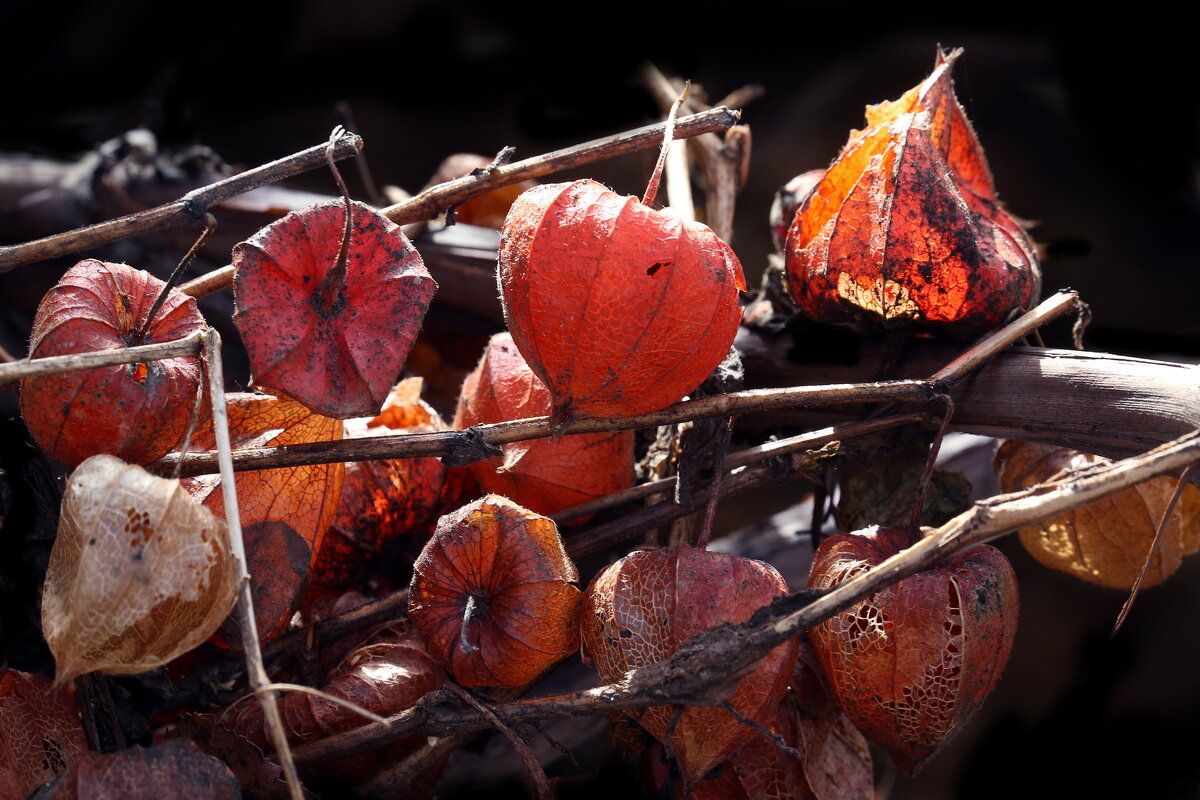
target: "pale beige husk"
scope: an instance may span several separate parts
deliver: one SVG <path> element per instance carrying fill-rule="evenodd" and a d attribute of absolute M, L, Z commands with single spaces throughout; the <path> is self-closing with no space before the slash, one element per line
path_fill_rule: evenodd
<path fill-rule="evenodd" d="M 56 684 L 90 671 L 124 674 L 143 672 L 160 666 L 204 642 L 224 620 L 236 601 L 236 575 L 226 524 L 192 500 L 177 480 L 162 479 L 112 456 L 98 454 L 80 464 L 69 479 L 43 591 L 42 620 L 45 637 L 57 662 Z"/>

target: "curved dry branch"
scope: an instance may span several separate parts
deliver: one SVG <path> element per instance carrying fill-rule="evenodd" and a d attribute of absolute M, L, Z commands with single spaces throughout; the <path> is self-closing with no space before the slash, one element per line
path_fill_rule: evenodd
<path fill-rule="evenodd" d="M 0 273 L 25 265 L 191 221 L 203 223 L 205 214 L 211 205 L 250 190 L 324 165 L 327 142 L 192 191 L 173 202 L 96 224 L 16 245 L 0 246 Z M 355 134 L 346 133 L 339 137 L 334 147 L 334 158 L 341 160 L 358 154 L 363 148 L 363 139 Z"/>
<path fill-rule="evenodd" d="M 1153 447 L 1200 426 L 1200 367 L 1099 353 L 1021 347 L 1006 351 L 954 389 L 953 430 L 1049 443 L 1118 458 Z M 635 417 L 580 419 L 561 429 L 563 435 L 648 427 L 707 417 L 739 415 L 739 430 L 747 433 L 826 424 L 855 417 L 864 403 L 892 402 L 922 405 L 929 398 L 930 381 L 903 379 L 871 383 L 849 383 L 757 389 L 675 404 L 661 411 Z M 261 469 L 308 464 L 426 456 L 450 456 L 468 443 L 469 432 L 393 435 L 325 443 L 239 450 L 233 453 L 236 470 Z M 486 444 L 499 445 L 551 435 L 548 417 L 476 426 L 473 434 Z M 186 476 L 215 472 L 215 453 L 190 453 L 183 459 L 182 474 Z M 911 369 L 933 371 L 948 358 L 944 347 L 931 344 Z M 781 358 L 781 370 L 795 377 L 814 377 L 825 370 L 798 368 Z M 170 474 L 179 458 L 171 454 L 148 468 L 154 473 Z M 843 406 L 831 414 L 829 406 Z"/>
<path fill-rule="evenodd" d="M 696 637 L 669 659 L 631 671 L 621 681 L 580 692 L 501 704 L 492 710 L 511 724 L 606 713 L 663 704 L 716 705 L 724 700 L 741 674 L 777 645 L 897 581 L 938 562 L 961 549 L 999 537 L 1019 527 L 1048 519 L 1160 474 L 1175 472 L 1200 459 L 1200 432 L 1193 432 L 1143 455 L 1110 464 L 1073 481 L 1038 486 L 983 501 L 936 529 L 929 530 L 920 542 L 861 575 L 814 599 L 809 591 L 792 594 L 758 611 L 748 623 L 721 626 Z M 485 716 L 436 691 L 411 708 L 389 718 L 386 724 L 371 724 L 302 746 L 293 754 L 300 763 L 318 762 L 368 750 L 402 737 L 456 735 L 485 729 L 490 724 Z"/>
<path fill-rule="evenodd" d="M 380 213 L 398 224 L 404 224 L 435 219 L 450 208 L 493 189 L 548 175 L 567 169 L 633 152 L 653 146 L 662 140 L 665 122 L 646 126 L 486 170 L 433 186 L 402 202 L 381 209 Z M 674 138 L 684 138 L 730 128 L 740 120 L 740 112 L 720 107 L 676 120 Z M 202 296 L 228 286 L 232 282 L 234 267 L 227 265 L 183 285 L 180 290 L 193 296 Z"/>

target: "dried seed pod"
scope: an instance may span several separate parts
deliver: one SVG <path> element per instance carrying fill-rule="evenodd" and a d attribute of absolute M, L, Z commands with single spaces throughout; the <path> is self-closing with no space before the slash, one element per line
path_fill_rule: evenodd
<path fill-rule="evenodd" d="M 589 180 L 539 186 L 519 196 L 504 224 L 498 258 L 498 274 L 506 321 L 520 353 L 551 392 L 555 419 L 583 416 L 630 416 L 663 408 L 696 388 L 724 358 L 732 344 L 742 315 L 738 292 L 746 288 L 741 266 L 731 249 L 703 224 L 684 220 L 670 209 L 653 210 L 634 197 L 620 196 Z"/>
<path fill-rule="evenodd" d="M 469 470 L 484 490 L 505 495 L 536 513 L 550 515 L 574 505 L 627 488 L 633 483 L 633 431 L 620 431 L 569 436 L 553 441 L 544 439 L 503 445 L 504 456 L 470 464 Z M 552 405 L 550 392 L 528 366 L 507 332 L 493 335 L 477 368 L 464 380 L 453 427 L 460 430 L 478 424 L 500 422 L 550 414 Z"/>
<path fill-rule="evenodd" d="M 93 454 L 107 453 L 133 463 L 146 464 L 162 456 L 175 446 L 187 429 L 202 374 L 197 357 L 175 358 L 25 378 L 21 385 L 22 416 L 36 442 L 50 455 L 74 467 Z M 176 340 L 207 328 L 193 299 L 173 289 L 148 325 L 146 316 L 165 285 L 163 281 L 130 266 L 86 259 L 71 267 L 40 302 L 32 329 L 29 354 L 34 358 L 118 349 Z"/>
<path fill-rule="evenodd" d="M 499 495 L 489 495 L 443 517 L 415 564 L 408 610 L 430 652 L 458 682 L 466 686 L 524 686 L 578 647 L 580 593 L 575 584 L 579 574 L 566 553 L 554 523 Z"/>
<path fill-rule="evenodd" d="M 934 567 L 904 579 L 811 629 L 808 634 L 835 695 L 845 712 L 866 737 L 888 751 L 897 766 L 908 775 L 916 774 L 994 688 L 1009 654 L 1015 634 L 1018 611 L 1017 584 L 1010 563 L 1000 551 L 986 544 L 965 550 Z M 907 528 L 873 528 L 829 537 L 815 553 L 808 586 L 825 591 L 873 567 L 912 544 Z"/>
<path fill-rule="evenodd" d="M 586 592 L 581 616 L 584 653 L 594 661 L 603 681 L 613 683 L 632 669 L 664 660 L 697 635 L 722 623 L 744 623 L 758 608 L 787 593 L 786 582 L 770 564 L 682 545 L 662 550 L 636 551 L 608 567 L 593 580 Z M 684 708 L 675 722 L 676 706 L 657 706 L 627 713 L 658 739 L 668 741 L 688 785 L 693 784 L 755 732 L 722 708 Z M 785 691 L 796 658 L 797 646 L 795 640 L 775 648 L 739 683 L 728 701 L 739 713 L 764 725 L 770 721 Z"/>
<path fill-rule="evenodd" d="M 1141 572 L 1160 521 L 1179 482 L 1170 476 L 1160 476 L 1039 524 L 1019 530 L 1020 543 L 1041 564 L 1096 584 L 1119 589 L 1130 589 Z M 999 448 L 995 461 L 1002 488 L 1008 493 L 1078 470 L 1111 462 L 1107 459 L 1067 449 L 1020 441 L 1007 441 Z M 1200 549 L 1200 488 L 1187 484 L 1151 560 L 1144 586 L 1159 585 L 1179 568 L 1183 557 Z"/>
<path fill-rule="evenodd" d="M 1003 324 L 1014 309 L 1032 307 L 1040 291 L 1041 275 L 1035 249 L 1019 222 L 999 205 L 984 153 L 954 93 L 950 69 L 961 51 L 939 52 L 936 70 L 923 82 L 896 101 L 867 107 L 867 129 L 853 132 L 847 144 L 799 208 L 789 230 L 785 250 L 789 291 L 801 312 L 818 321 L 872 328 L 914 323 L 950 336 L 970 337 Z"/>
<path fill-rule="evenodd" d="M 201 751 L 197 745 L 186 739 L 174 738 L 146 747 L 135 746 L 113 753 L 88 753 L 79 759 L 74 768 L 59 778 L 45 796 L 52 800 L 77 800 L 81 798 L 122 798 L 126 800 L 157 800 L 164 797 L 205 798 L 209 800 L 239 800 L 242 796 L 241 788 L 228 766 L 218 759 Z"/>
<path fill-rule="evenodd" d="M 68 769 L 87 751 L 87 744 L 78 711 L 66 687 L 55 687 L 48 678 L 11 669 L 0 672 L 0 798 L 25 798 L 39 786 Z"/>
<path fill-rule="evenodd" d="M 400 372 L 437 287 L 418 253 L 397 225 L 362 203 L 349 204 L 352 220 L 349 243 L 343 262 L 338 259 L 348 210 L 341 201 L 321 203 L 290 213 L 234 248 L 236 312 L 233 316 L 249 357 L 255 383 L 296 400 L 321 415 L 341 419 L 377 413 Z"/>
<path fill-rule="evenodd" d="M 57 684 L 94 669 L 116 675 L 143 672 L 161 665 L 197 646 L 213 633 L 229 613 L 236 599 L 236 573 L 225 523 L 194 502 L 178 481 L 160 478 L 111 456 L 96 455 L 82 463 L 72 474 L 67 485 L 57 536 L 51 554 L 42 597 L 42 621 L 45 637 L 57 662 Z"/>

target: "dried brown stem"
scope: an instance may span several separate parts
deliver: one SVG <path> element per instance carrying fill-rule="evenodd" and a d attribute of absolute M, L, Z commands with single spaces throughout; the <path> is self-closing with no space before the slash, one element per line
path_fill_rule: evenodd
<path fill-rule="evenodd" d="M 818 448 L 832 441 L 863 436 L 900 425 L 924 421 L 925 415 L 911 414 L 876 418 L 872 420 L 829 427 L 738 451 L 725 457 L 721 466 L 726 470 L 801 451 Z M 641 484 L 569 507 L 551 516 L 560 525 L 575 519 L 622 505 L 655 494 L 671 491 L 678 479 L 674 476 Z"/>
<path fill-rule="evenodd" d="M 99 367 L 197 355 L 202 349 L 204 332 L 197 331 L 181 339 L 120 349 L 19 360 L 7 363 L 0 363 L 0 387 L 25 378 Z"/>
<path fill-rule="evenodd" d="M 602 138 L 502 166 L 485 175 L 470 175 L 432 187 L 405 202 L 381 210 L 383 214 L 398 224 L 436 218 L 450 206 L 458 205 L 476 195 L 492 189 L 654 146 L 661 141 L 665 126 L 663 122 Z M 675 125 L 675 138 L 686 138 L 729 128 L 738 122 L 741 113 L 719 107 L 704 112 L 679 118 Z"/>
<path fill-rule="evenodd" d="M 1074 309 L 1086 308 L 1074 290 L 1060 290 L 1027 313 L 1001 328 L 988 334 L 974 344 L 960 356 L 935 373 L 931 378 L 932 384 L 952 385 L 1018 341 L 1049 322 Z"/>
<path fill-rule="evenodd" d="M 193 220 L 203 220 L 205 214 L 213 204 L 248 191 L 318 167 L 325 163 L 326 143 L 310 148 L 190 192 L 174 202 L 100 223 L 21 244 L 0 247 L 0 274 L 16 267 L 95 247 Z M 361 136 L 346 134 L 336 142 L 335 157 L 340 160 L 357 154 L 363 147 Z"/>
<path fill-rule="evenodd" d="M 134 341 L 143 341 L 158 312 L 187 266 L 194 258 L 217 227 L 216 218 L 210 213 L 204 213 L 204 229 L 183 257 L 167 279 L 146 316 L 145 320 L 136 333 Z"/>
<path fill-rule="evenodd" d="M 493 189 L 652 147 L 662 140 L 665 122 L 651 125 L 555 151 L 435 185 L 404 201 L 381 209 L 382 214 L 398 224 L 402 224 L 435 219 L 448 210 Z M 675 120 L 674 138 L 685 138 L 730 128 L 740 120 L 740 112 L 720 107 Z M 198 278 L 181 287 L 184 292 L 197 297 L 222 289 L 232 282 L 233 266 L 226 266 Z"/>
<path fill-rule="evenodd" d="M 1142 567 L 1116 619 L 1111 635 L 1115 636 L 1123 625 L 1137 596 L 1142 588 L 1155 554 L 1159 549 L 1163 537 L 1176 507 L 1185 489 L 1196 470 L 1196 464 L 1192 464 L 1187 467 L 1177 483 L 1172 495 L 1157 524 L 1155 535 L 1148 550 Z"/>
<path fill-rule="evenodd" d="M 749 130 L 747 126 L 738 125 L 729 129 L 724 139 L 713 133 L 696 137 L 692 140 L 706 183 L 705 219 L 710 228 L 725 242 L 732 240 L 735 201 L 742 179 L 749 152 Z M 679 93 L 678 85 L 666 77 L 654 65 L 646 65 L 643 76 L 651 94 L 664 111 Z M 698 111 L 703 105 L 694 98 L 685 103 L 684 110 Z"/>
<path fill-rule="evenodd" d="M 722 479 L 725 473 L 723 468 L 719 467 L 714 472 L 712 485 L 706 507 L 701 529 L 697 538 L 695 546 L 701 549 L 706 549 L 711 536 L 717 504 L 722 495 L 721 490 Z M 716 462 L 723 467 L 724 461 L 732 432 L 734 417 L 727 417 L 726 423 L 722 432 Z"/>
<path fill-rule="evenodd" d="M 595 714 L 659 705 L 714 705 L 726 699 L 713 687 L 727 686 L 728 679 L 756 662 L 772 648 L 901 579 L 930 566 L 964 548 L 995 539 L 1018 528 L 1048 519 L 1155 476 L 1176 471 L 1200 460 L 1200 432 L 1194 432 L 1143 455 L 1113 463 L 1081 478 L 1051 487 L 1039 486 L 982 501 L 927 535 L 911 547 L 857 577 L 810 601 L 808 592 L 790 595 L 761 610 L 746 624 L 721 626 L 698 636 L 669 659 L 631 671 L 619 682 L 575 693 L 507 703 L 492 709 L 511 724 Z M 418 735 L 437 736 L 460 734 L 485 729 L 490 723 L 480 712 L 432 704 L 421 704 L 391 717 L 387 726 L 369 725 L 303 746 L 295 755 L 303 763 L 320 761 L 379 746 L 394 739 Z"/>
<path fill-rule="evenodd" d="M 399 764 L 377 775 L 365 784 L 356 794 L 362 796 L 380 799 L 402 797 L 406 796 L 412 785 L 423 775 L 435 767 L 469 739 L 469 735 L 443 737 L 433 740 L 410 755 L 406 756 Z"/>
<path fill-rule="evenodd" d="M 675 404 L 661 411 L 630 417 L 576 419 L 553 431 L 549 417 L 543 417 L 477 426 L 472 429 L 488 443 L 499 445 L 523 440 L 549 437 L 552 433 L 569 435 L 650 427 L 706 417 L 727 416 L 751 412 L 824 405 L 888 401 L 921 401 L 927 396 L 928 386 L 924 381 L 907 380 L 865 384 L 786 388 L 737 392 Z M 235 470 L 266 469 L 286 466 L 410 457 L 451 455 L 463 442 L 465 432 L 450 431 L 375 437 L 320 443 L 244 449 L 234 452 Z M 212 473 L 215 469 L 215 453 L 188 453 L 181 474 L 185 476 Z M 161 473 L 173 470 L 179 457 L 172 454 L 147 467 L 150 472 Z"/>
<path fill-rule="evenodd" d="M 664 129 L 662 145 L 641 203 L 648 206 L 654 203 L 673 138 L 678 112 L 690 92 L 690 82 L 685 82 L 677 97 L 669 107 Z"/>
<path fill-rule="evenodd" d="M 576 559 L 629 540 L 647 531 L 692 514 L 691 510 L 675 503 L 666 502 L 646 507 L 605 524 L 598 525 L 566 538 L 566 548 L 571 557 Z M 719 484 L 718 498 L 727 498 L 753 487 L 810 473 L 816 459 L 811 459 L 805 454 L 794 454 L 785 466 L 770 462 L 747 467 L 742 467 L 723 477 Z M 693 498 L 708 502 L 713 496 L 713 484 L 709 482 L 693 489 Z"/>
<path fill-rule="evenodd" d="M 448 689 L 469 705 L 487 718 L 490 723 L 506 737 L 513 746 L 524 764 L 534 785 L 538 800 L 551 800 L 554 795 L 548 779 L 526 742 L 489 708 L 456 683 L 451 681 L 446 683 L 444 688 Z"/>

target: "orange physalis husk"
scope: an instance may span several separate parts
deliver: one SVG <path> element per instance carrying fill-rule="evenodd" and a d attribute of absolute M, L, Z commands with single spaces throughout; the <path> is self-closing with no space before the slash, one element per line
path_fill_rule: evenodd
<path fill-rule="evenodd" d="M 1018 612 L 1017 583 L 1010 563 L 998 549 L 980 544 L 956 554 L 939 565 L 906 578 L 811 629 L 809 636 L 833 691 L 846 714 L 863 735 L 887 751 L 900 770 L 909 775 L 916 774 L 983 701 L 995 686 L 1014 642 Z M 825 591 L 875 566 L 909 546 L 913 538 L 906 528 L 872 528 L 834 535 L 821 544 L 814 557 L 809 587 Z"/>
<path fill-rule="evenodd" d="M 336 511 L 345 472 L 342 462 L 240 472 L 236 484 L 248 568 L 255 587 L 256 624 L 261 637 L 269 638 L 281 632 L 299 603 L 313 562 Z M 234 449 L 339 440 L 343 436 L 343 421 L 313 413 L 309 408 L 294 400 L 253 393 L 228 393 L 226 397 L 231 441 Z M 223 519 L 224 503 L 219 475 L 204 475 L 183 480 L 183 484 L 193 498 Z M 200 427 L 193 438 L 193 449 L 215 448 L 215 434 L 211 424 Z M 236 622 L 232 619 L 219 634 L 219 638 Z"/>
<path fill-rule="evenodd" d="M 519 351 L 553 396 L 553 418 L 563 420 L 576 416 L 630 416 L 657 410 L 677 401 L 700 385 L 728 353 L 742 316 L 738 292 L 746 288 L 741 266 L 731 249 L 705 225 L 683 219 L 671 209 L 656 210 L 643 205 L 636 197 L 618 195 L 592 180 L 538 186 L 518 197 L 503 226 L 498 261 L 498 276 L 506 321 Z"/>
<path fill-rule="evenodd" d="M 556 440 L 540 439 L 503 445 L 504 456 L 473 463 L 467 468 L 486 491 L 502 494 L 537 513 L 550 515 L 574 505 L 624 489 L 633 484 L 633 431 L 573 435 Z M 551 410 L 551 394 L 522 358 L 508 333 L 493 335 L 479 365 L 464 381 L 454 423 L 456 430 L 478 425 L 548 415 Z"/>
<path fill-rule="evenodd" d="M 1159 476 L 1041 523 L 1020 529 L 1019 541 L 1039 563 L 1095 584 L 1118 589 L 1131 589 L 1142 570 L 1162 517 L 1178 485 L 1177 477 Z M 1111 463 L 1105 458 L 1058 447 L 1022 441 L 1007 441 L 998 450 L 995 461 L 1002 489 L 1011 493 L 1074 471 Z M 1143 586 L 1158 586 L 1180 567 L 1183 557 L 1200 549 L 1200 488 L 1186 484 L 1150 563 Z"/>
<path fill-rule="evenodd" d="M 850 140 L 797 212 L 788 233 L 785 252 L 789 291 L 801 312 L 816 320 L 868 329 L 911 323 L 957 337 L 970 337 L 1003 324 L 1015 309 L 1032 307 L 1040 292 L 1041 275 L 1035 248 L 1019 222 L 1000 206 L 982 148 L 954 93 L 950 69 L 962 50 L 938 54 L 937 67 L 925 81 L 898 100 L 866 108 L 866 129 L 852 132 Z"/>
<path fill-rule="evenodd" d="M 581 619 L 585 655 L 594 662 L 605 684 L 619 680 L 630 670 L 666 659 L 697 635 L 724 623 L 742 624 L 759 608 L 788 593 L 786 582 L 772 566 L 760 561 L 680 545 L 667 549 L 635 552 L 609 566 L 594 579 L 586 591 Z M 685 782 L 691 786 L 756 732 L 720 707 L 685 707 L 672 727 L 677 707 L 657 706 L 626 712 L 662 743 L 671 729 L 668 745 L 678 762 Z M 797 644 L 795 639 L 770 651 L 750 674 L 741 679 L 728 701 L 742 715 L 765 725 L 771 720 L 784 693 L 796 658 Z"/>
<path fill-rule="evenodd" d="M 579 574 L 565 550 L 554 523 L 498 495 L 488 495 L 444 517 L 414 565 L 408 612 L 432 655 L 464 686 L 525 686 L 578 647 L 580 591 L 575 585 Z"/>
<path fill-rule="evenodd" d="M 50 455 L 74 467 L 90 456 L 106 452 L 130 463 L 147 464 L 168 452 L 186 432 L 201 378 L 200 358 L 187 356 L 168 359 L 96 368 L 27 378 L 21 382 L 21 414 L 35 441 Z M 173 289 L 147 326 L 147 315 L 166 284 L 143 270 L 87 258 L 73 266 L 40 302 L 31 331 L 30 354 L 33 358 L 118 349 L 176 340 L 208 328 L 197 309 L 195 299 Z"/>
<path fill-rule="evenodd" d="M 329 201 L 295 211 L 263 229 L 233 249 L 235 310 L 234 320 L 247 351 L 255 384 L 296 400 L 321 415 L 340 419 L 376 414 L 397 379 L 437 287 L 415 248 L 397 225 L 362 203 L 351 203 L 352 228 L 342 274 L 336 271 L 347 211 L 343 202 Z"/>
<path fill-rule="evenodd" d="M 450 468 L 434 457 L 347 461 L 337 511 L 316 552 L 312 571 L 309 599 L 361 582 L 371 561 L 402 538 L 411 538 L 414 543 L 406 564 L 432 532 L 442 510 L 462 505 L 464 490 L 472 483 L 464 470 Z M 420 398 L 423 380 L 411 377 L 396 384 L 377 417 L 345 420 L 343 438 L 365 438 L 403 433 L 429 433 L 448 429 L 438 413 Z"/>

